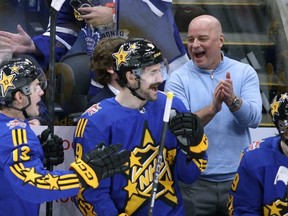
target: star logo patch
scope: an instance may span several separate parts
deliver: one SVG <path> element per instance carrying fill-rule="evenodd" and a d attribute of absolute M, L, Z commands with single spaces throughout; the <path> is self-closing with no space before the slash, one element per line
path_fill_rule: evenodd
<path fill-rule="evenodd" d="M 16 74 L 12 74 L 8 76 L 7 76 L 4 71 L 1 71 L 0 83 L 1 89 L 1 96 L 4 97 L 5 97 L 7 92 L 9 88 L 14 89 L 15 89 L 15 87 L 13 83 L 13 82 L 15 75 Z"/>
<path fill-rule="evenodd" d="M 116 69 L 118 70 L 122 64 L 127 65 L 127 59 L 130 55 L 130 51 L 127 51 L 123 50 L 123 46 L 122 45 L 117 53 L 113 53 L 112 55 L 116 60 Z"/>
<path fill-rule="evenodd" d="M 11 67 L 10 68 L 11 72 L 16 73 L 18 74 L 19 72 L 19 67 L 15 65 Z"/>

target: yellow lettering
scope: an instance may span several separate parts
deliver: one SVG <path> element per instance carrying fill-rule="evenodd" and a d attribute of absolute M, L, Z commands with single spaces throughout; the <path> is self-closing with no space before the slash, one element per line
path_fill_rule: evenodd
<path fill-rule="evenodd" d="M 139 178 L 139 187 L 142 191 L 143 190 L 152 182 L 153 178 L 154 168 L 153 170 L 152 166 L 149 166 L 147 170 L 146 169 L 143 176 L 142 174 Z M 152 175 L 152 180 L 151 178 Z"/>
<path fill-rule="evenodd" d="M 30 151 L 30 148 L 28 146 L 24 146 L 20 149 L 21 153 L 20 158 L 21 159 L 24 161 L 28 161 L 30 159 L 30 155 L 29 157 L 28 155 Z"/>
<path fill-rule="evenodd" d="M 236 191 L 240 178 L 238 173 L 236 173 L 232 184 L 231 187 L 232 190 L 235 191 Z"/>
<path fill-rule="evenodd" d="M 13 152 L 13 160 L 14 162 L 18 162 L 19 160 L 19 159 L 23 161 L 26 161 L 30 160 L 30 156 L 28 155 L 30 151 L 30 148 L 28 146 L 24 146 L 19 149 L 15 149 Z"/>
<path fill-rule="evenodd" d="M 13 152 L 13 160 L 14 162 L 18 162 L 18 149 L 15 149 Z"/>
<path fill-rule="evenodd" d="M 77 160 L 78 158 L 81 159 L 83 155 L 83 149 L 81 145 L 82 144 L 77 143 L 75 149 L 75 156 Z"/>

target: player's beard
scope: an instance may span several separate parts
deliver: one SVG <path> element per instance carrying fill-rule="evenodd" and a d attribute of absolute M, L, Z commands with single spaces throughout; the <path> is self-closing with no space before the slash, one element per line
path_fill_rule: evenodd
<path fill-rule="evenodd" d="M 154 83 L 150 85 L 149 88 L 145 89 L 145 90 L 141 88 L 135 92 L 137 92 L 137 93 L 148 101 L 153 101 L 157 100 L 157 98 L 158 86 L 162 83 Z"/>

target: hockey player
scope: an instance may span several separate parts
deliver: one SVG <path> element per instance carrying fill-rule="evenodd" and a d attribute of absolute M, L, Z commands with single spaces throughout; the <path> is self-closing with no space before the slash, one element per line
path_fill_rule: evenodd
<path fill-rule="evenodd" d="M 119 172 L 125 171 L 127 167 L 122 165 L 128 161 L 130 153 L 127 151 L 119 151 L 121 145 L 115 145 L 105 148 L 102 143 L 95 149 L 78 159 L 71 164 L 70 170 L 64 171 L 57 170 L 49 171 L 44 168 L 43 164 L 47 159 L 55 165 L 63 161 L 63 152 L 62 139 L 55 135 L 48 139 L 49 131 L 45 130 L 38 139 L 30 127 L 27 118 L 29 116 L 37 116 L 39 113 L 39 108 L 37 104 L 40 100 L 47 82 L 43 71 L 35 66 L 27 59 L 14 59 L 0 64 L 0 129 L 1 127 L 0 139 L 0 215 L 19 216 L 38 216 L 41 202 L 64 198 L 76 195 L 80 189 L 84 189 L 90 187 L 96 188 L 100 180 Z"/>
<path fill-rule="evenodd" d="M 83 153 L 89 152 L 95 146 L 95 142 L 103 141 L 108 146 L 114 143 L 122 143 L 124 148 L 131 151 L 129 170 L 102 181 L 97 189 L 88 189 L 77 196 L 77 206 L 84 215 L 96 215 L 100 216 L 107 215 L 147 215 L 150 201 L 157 154 L 161 137 L 166 97 L 165 93 L 158 91 L 157 87 L 163 82 L 162 75 L 166 69 L 161 51 L 152 42 L 142 39 L 131 39 L 119 45 L 112 55 L 114 59 L 113 66 L 119 77 L 118 82 L 123 88 L 115 98 L 105 99 L 99 103 L 93 105 L 81 116 L 76 129 L 74 143 L 77 143 L 75 154 L 81 157 Z M 207 161 L 206 151 L 208 143 L 202 127 L 196 115 L 188 112 L 183 103 L 177 98 L 173 98 L 172 108 L 178 113 L 171 119 L 165 142 L 156 198 L 153 214 L 158 216 L 165 215 L 181 216 L 185 214 L 182 200 L 177 181 L 183 181 L 192 184 L 206 167 Z"/>
<path fill-rule="evenodd" d="M 270 137 L 254 142 L 244 150 L 241 156 L 241 160 L 230 191 L 229 204 L 229 209 L 230 215 L 240 216 L 241 215 L 262 215 L 266 216 L 275 215 L 288 215 L 288 189 L 288 134 L 288 93 L 276 95 L 272 103 L 270 112 L 274 123 L 279 133 L 277 136 Z"/>

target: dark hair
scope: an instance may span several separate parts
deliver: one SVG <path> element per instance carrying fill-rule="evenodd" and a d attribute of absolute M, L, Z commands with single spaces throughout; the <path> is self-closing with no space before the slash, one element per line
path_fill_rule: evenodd
<path fill-rule="evenodd" d="M 115 50 L 115 48 L 126 41 L 125 39 L 118 37 L 116 38 L 105 38 L 100 40 L 96 46 L 93 55 L 91 59 L 91 70 L 95 72 L 95 80 L 101 84 L 106 85 L 111 82 L 111 74 L 107 72 L 108 67 L 109 68 L 113 68 L 113 59 L 112 54 Z"/>

